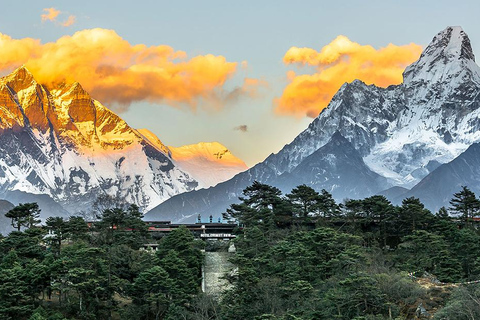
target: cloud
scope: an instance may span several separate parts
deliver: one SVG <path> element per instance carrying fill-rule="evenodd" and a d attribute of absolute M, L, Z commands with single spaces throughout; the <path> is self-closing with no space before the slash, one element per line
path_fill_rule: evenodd
<path fill-rule="evenodd" d="M 42 10 L 46 13 L 41 15 L 42 22 L 48 21 L 55 22 L 56 25 L 59 25 L 64 27 L 68 27 L 72 25 L 76 22 L 76 18 L 74 15 L 70 15 L 64 22 L 57 22 L 57 18 L 60 14 L 64 15 L 61 11 L 56 9 L 52 7 L 53 8 L 46 8 Z"/>
<path fill-rule="evenodd" d="M 55 21 L 57 17 L 61 12 L 58 10 L 52 7 L 53 8 L 46 8 L 42 10 L 46 13 L 41 15 L 41 18 L 43 22 L 48 21 Z"/>
<path fill-rule="evenodd" d="M 67 27 L 73 25 L 76 21 L 76 17 L 74 15 L 70 15 L 67 20 L 66 20 L 62 23 L 60 24 L 64 27 Z"/>
<path fill-rule="evenodd" d="M 254 99 L 260 98 L 264 95 L 262 89 L 269 88 L 268 82 L 264 80 L 255 78 L 250 78 L 246 77 L 243 81 L 242 85 L 235 88 L 231 91 L 225 92 L 217 97 L 217 103 L 224 104 L 231 104 L 237 102 L 242 98 L 247 97 Z"/>
<path fill-rule="evenodd" d="M 276 112 L 280 114 L 315 117 L 327 106 L 333 96 L 344 83 L 359 79 L 368 84 L 373 84 L 383 87 L 394 84 L 402 83 L 402 74 L 406 66 L 417 60 L 421 53 L 422 47 L 413 43 L 402 46 L 390 44 L 383 48 L 377 49 L 369 45 L 361 45 L 348 39 L 344 36 L 339 36 L 319 51 L 309 48 L 302 48 L 292 47 L 286 53 L 283 59 L 285 64 L 294 64 L 307 65 L 315 67 L 315 73 L 297 75 L 293 70 L 287 73 L 288 84 L 285 88 L 281 97 L 274 100 Z"/>
<path fill-rule="evenodd" d="M 190 57 L 183 51 L 177 51 L 168 45 L 148 46 L 142 44 L 132 45 L 118 35 L 115 31 L 97 28 L 77 32 L 71 36 L 63 36 L 56 41 L 43 44 L 38 40 L 29 38 L 15 39 L 0 33 L 0 72 L 10 71 L 23 64 L 29 69 L 40 83 L 50 85 L 64 81 L 69 82 L 77 81 L 99 101 L 127 106 L 134 101 L 148 101 L 176 106 L 187 105 L 195 109 L 200 101 L 221 101 L 230 94 L 223 87 L 226 81 L 233 76 L 237 68 L 237 62 L 228 62 L 225 57 L 209 54 Z M 243 86 L 237 94 L 254 95 L 255 80 L 246 79 Z"/>
<path fill-rule="evenodd" d="M 242 86 L 240 87 L 240 91 L 241 95 L 246 95 L 250 97 L 251 98 L 257 98 L 261 96 L 260 89 L 263 88 L 268 88 L 269 86 L 267 81 L 262 79 L 255 78 L 251 78 L 245 77 Z"/>
<path fill-rule="evenodd" d="M 244 124 L 242 125 L 241 125 L 234 127 L 234 130 L 243 132 L 247 132 L 248 130 L 248 126 Z"/>

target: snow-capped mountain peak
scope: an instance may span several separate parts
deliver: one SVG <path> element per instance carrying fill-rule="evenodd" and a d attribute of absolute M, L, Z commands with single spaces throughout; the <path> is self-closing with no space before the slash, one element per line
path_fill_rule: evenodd
<path fill-rule="evenodd" d="M 38 84 L 28 69 L 22 66 L 9 75 L 0 79 L 0 193 L 15 190 L 36 194 L 47 194 L 73 213 L 80 208 L 86 209 L 101 194 L 107 195 L 138 205 L 142 208 L 150 208 L 175 194 L 191 190 L 197 186 L 197 182 L 175 165 L 169 155 L 160 150 L 141 134 L 132 128 L 116 114 L 91 97 L 78 82 L 69 84 L 65 83 L 49 88 Z"/>
<path fill-rule="evenodd" d="M 475 59 L 469 38 L 460 26 L 448 27 L 437 34 L 423 52 L 418 61 L 407 67 L 404 73 L 404 84 L 409 85 L 422 82 L 452 81 L 456 76 L 461 75 L 463 80 L 467 77 L 474 81 L 479 82 L 480 76 L 480 69 L 475 63 Z"/>
<path fill-rule="evenodd" d="M 196 144 L 186 145 L 179 147 L 166 146 L 154 133 L 147 129 L 137 129 L 136 131 L 155 148 L 169 157 L 179 168 L 187 173 L 199 183 L 197 187 L 202 188 L 210 187 L 227 180 L 239 173 L 248 169 L 246 165 L 243 161 L 232 154 L 227 147 L 218 142 L 201 142 Z"/>
<path fill-rule="evenodd" d="M 325 110 L 299 135 L 276 154 L 272 154 L 263 162 L 206 192 L 193 192 L 175 197 L 151 211 L 153 216 L 160 213 L 175 215 L 180 213 L 186 216 L 193 212 L 186 212 L 185 206 L 188 202 L 188 210 L 199 213 L 219 213 L 241 193 L 242 188 L 255 180 L 265 183 L 277 183 L 277 187 L 282 187 L 278 182 L 281 177 L 301 179 L 314 187 L 319 186 L 330 190 L 339 201 L 345 194 L 337 193 L 341 186 L 348 186 L 352 177 L 339 178 L 346 170 L 337 168 L 329 150 L 325 156 L 316 157 L 317 152 L 340 134 L 347 139 L 362 161 L 356 161 L 357 167 L 366 166 L 387 181 L 384 186 L 412 187 L 442 163 L 447 163 L 464 151 L 473 143 L 480 142 L 480 68 L 476 65 L 468 36 L 460 27 L 448 27 L 436 36 L 417 61 L 404 71 L 404 83 L 383 88 L 357 81 L 343 85 L 334 96 Z M 362 190 L 352 190 L 346 196 L 353 198 L 365 195 Z M 312 177 L 313 167 L 316 175 Z"/>
<path fill-rule="evenodd" d="M 147 129 L 143 128 L 141 129 L 137 129 L 137 132 L 145 138 L 153 146 L 166 155 L 171 158 L 172 157 L 170 149 L 165 145 L 163 143 L 154 133 Z"/>
<path fill-rule="evenodd" d="M 177 147 L 173 147 L 169 146 L 174 161 L 180 168 L 188 173 L 199 182 L 199 187 L 210 187 L 227 180 L 239 173 L 248 169 L 246 165 L 243 161 L 232 154 L 225 146 L 218 142 L 199 142 L 201 143 Z"/>
<path fill-rule="evenodd" d="M 18 92 L 29 87 L 33 84 L 37 84 L 33 76 L 29 70 L 23 65 L 22 66 L 13 71 L 10 75 L 4 77 L 4 83 L 17 92 Z"/>
<path fill-rule="evenodd" d="M 402 84 L 385 88 L 369 85 L 357 80 L 342 86 L 332 99 L 327 108 L 295 140 L 276 155 L 271 155 L 265 162 L 278 174 L 291 171 L 306 157 L 324 145 L 337 130 L 354 145 L 364 158 L 365 162 L 376 172 L 391 179 L 392 184 L 411 187 L 430 171 L 425 167 L 430 161 L 447 162 L 456 157 L 472 143 L 480 140 L 480 68 L 475 62 L 469 39 L 465 32 L 459 27 L 448 27 L 436 36 L 426 48 L 419 59 L 404 71 L 405 80 Z"/>

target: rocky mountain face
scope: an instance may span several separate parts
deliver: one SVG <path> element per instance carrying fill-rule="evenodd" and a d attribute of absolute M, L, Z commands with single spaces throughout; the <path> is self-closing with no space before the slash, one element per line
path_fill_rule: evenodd
<path fill-rule="evenodd" d="M 368 86 L 358 80 L 343 86 L 334 97 L 327 108 L 297 138 L 278 153 L 267 158 L 265 162 L 278 173 L 292 170 L 306 157 L 325 144 L 332 135 L 337 130 L 355 146 L 371 169 L 390 179 L 392 185 L 411 187 L 417 183 L 429 172 L 427 166 L 430 161 L 446 162 L 451 160 L 480 138 L 478 130 L 480 125 L 479 117 L 480 69 L 474 59 L 469 39 L 460 27 L 449 27 L 434 37 L 417 62 L 406 68 L 402 85 L 380 88 L 373 85 Z"/>
<path fill-rule="evenodd" d="M 11 226 L 11 219 L 5 217 L 5 213 L 6 213 L 14 207 L 14 206 L 11 202 L 4 200 L 0 200 L 0 235 L 6 235 L 15 229 Z"/>
<path fill-rule="evenodd" d="M 353 194 L 360 198 L 365 197 L 383 190 L 388 186 L 387 179 L 372 171 L 364 162 L 358 150 L 355 149 L 352 144 L 337 131 L 326 144 L 307 157 L 290 172 L 286 172 L 277 178 L 275 186 L 280 186 L 283 190 L 288 191 L 299 185 L 304 184 L 308 185 L 317 190 L 326 189 L 333 193 L 337 199 L 349 198 Z"/>
<path fill-rule="evenodd" d="M 480 195 L 480 143 L 474 143 L 464 152 L 452 161 L 442 165 L 435 170 L 420 181 L 416 186 L 400 195 L 391 199 L 395 203 L 401 203 L 402 199 L 413 196 L 418 198 L 424 203 L 426 207 L 435 212 L 443 206 L 450 207 L 449 201 L 453 198 L 453 194 L 460 191 L 463 186 L 468 186 L 475 194 Z"/>
<path fill-rule="evenodd" d="M 279 180 L 282 188 L 282 176 L 303 176 L 295 181 L 306 182 L 314 187 L 328 189 L 339 201 L 346 195 L 351 198 L 364 197 L 363 189 L 344 188 L 344 192 L 339 192 L 338 185 L 349 185 L 348 175 L 341 175 L 347 167 L 330 165 L 327 154 L 315 166 L 308 158 L 328 143 L 336 132 L 349 141 L 369 170 L 384 178 L 382 182 L 373 185 L 369 192 L 375 193 L 380 185 L 386 189 L 390 187 L 411 188 L 440 165 L 453 160 L 473 143 L 480 141 L 480 67 L 476 64 L 468 36 L 460 27 L 449 27 L 436 35 L 417 61 L 405 69 L 403 84 L 383 88 L 365 84 L 358 80 L 343 85 L 332 99 L 328 107 L 299 135 L 279 152 L 271 155 L 263 162 L 230 180 L 210 189 L 208 193 L 197 191 L 175 196 L 147 214 L 148 219 L 159 217 L 176 219 L 200 213 L 219 214 L 240 195 L 242 190 L 253 180 L 273 184 Z M 335 176 L 343 177 L 329 183 L 321 183 L 322 179 Z M 316 175 L 313 180 L 310 170 L 314 169 Z"/>
<path fill-rule="evenodd" d="M 152 208 L 173 195 L 192 190 L 199 184 L 189 175 L 176 166 L 166 151 L 129 126 L 119 117 L 96 100 L 92 99 L 79 83 L 63 84 L 53 88 L 48 88 L 36 82 L 33 75 L 23 66 L 9 75 L 0 79 L 0 194 L 7 195 L 13 191 L 22 192 L 26 194 L 45 194 L 71 213 L 87 209 L 99 195 L 109 195 L 138 205 L 144 209 Z"/>

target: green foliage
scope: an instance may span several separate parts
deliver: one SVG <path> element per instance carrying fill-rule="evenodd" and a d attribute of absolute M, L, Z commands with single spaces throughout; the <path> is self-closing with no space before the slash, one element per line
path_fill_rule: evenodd
<path fill-rule="evenodd" d="M 454 194 L 450 204 L 451 205 L 450 210 L 452 213 L 460 215 L 464 222 L 465 226 L 471 226 L 472 218 L 478 215 L 480 211 L 480 200 L 477 199 L 473 191 L 466 187 L 467 186 L 462 186 L 462 190 Z"/>
<path fill-rule="evenodd" d="M 458 281 L 461 277 L 461 267 L 459 261 L 451 252 L 448 243 L 442 236 L 422 230 L 415 232 L 411 235 L 405 237 L 398 251 L 398 258 L 405 270 L 413 271 L 422 270 L 436 275 L 441 281 L 450 282 Z"/>
<path fill-rule="evenodd" d="M 26 203 L 24 204 L 20 204 L 16 206 L 10 210 L 5 214 L 6 217 L 11 219 L 11 225 L 19 231 L 23 227 L 30 228 L 40 223 L 40 210 L 37 203 Z"/>
<path fill-rule="evenodd" d="M 51 247 L 59 254 L 61 250 L 62 242 L 66 237 L 67 233 L 66 223 L 62 217 L 48 217 L 45 222 L 46 228 L 49 232 L 49 236 L 46 240 L 51 243 Z"/>
<path fill-rule="evenodd" d="M 417 230 L 426 229 L 428 228 L 428 224 L 432 221 L 433 217 L 430 211 L 424 208 L 424 206 L 418 198 L 411 197 L 403 200 L 402 203 L 398 210 L 398 223 L 396 223 L 397 228 L 401 237 L 412 233 Z"/>
<path fill-rule="evenodd" d="M 35 206 L 20 205 L 9 214 L 17 230 L 0 239 L 0 318 L 25 320 L 96 319 L 187 319 L 191 320 L 256 319 L 294 320 L 303 319 L 412 319 L 419 301 L 433 301 L 426 298 L 431 293 L 409 278 L 409 271 L 421 276 L 425 271 L 442 282 L 459 282 L 480 279 L 480 235 L 473 219 L 478 212 L 476 195 L 465 187 L 453 196 L 451 211 L 459 215 L 462 220 L 451 218 L 445 207 L 433 216 L 417 198 L 407 198 L 398 206 L 393 206 L 383 195 L 347 201 L 342 205 L 337 204 L 330 193 L 325 190 L 318 192 L 305 185 L 298 186 L 285 196 L 275 187 L 255 182 L 244 190 L 240 203 L 231 205 L 225 216 L 240 223 L 235 244 L 238 252 L 230 257 L 236 271 L 225 276 L 230 285 L 219 298 L 200 293 L 204 243 L 196 239 L 186 227 L 177 228 L 159 240 L 157 253 L 138 250 L 143 244 L 152 242 L 137 206 L 104 207 L 99 220 L 90 228 L 82 217 L 71 217 L 67 220 L 56 217 L 47 219 L 44 228 L 35 228 Z M 467 319 L 480 317 L 480 291 L 477 284 L 456 288 L 447 304 L 435 315 L 435 319 Z"/>
<path fill-rule="evenodd" d="M 312 188 L 305 185 L 301 185 L 291 190 L 291 193 L 286 195 L 292 204 L 294 210 L 294 214 L 299 217 L 307 218 L 309 214 L 316 212 L 319 207 L 320 195 Z"/>
<path fill-rule="evenodd" d="M 27 315 L 29 311 L 34 309 L 34 304 L 30 297 L 31 295 L 29 283 L 27 281 L 27 275 L 22 267 L 17 263 L 9 268 L 2 268 L 2 272 L 0 274 L 0 318 L 5 319 L 18 319 L 15 317 L 21 317 Z"/>
<path fill-rule="evenodd" d="M 188 307 L 199 290 L 203 257 L 200 250 L 202 246 L 186 228 L 180 228 L 163 239 L 158 256 L 150 253 L 139 250 L 139 246 L 150 241 L 142 215 L 135 205 L 125 208 L 113 208 L 104 210 L 102 217 L 90 230 L 82 217 L 72 217 L 68 220 L 56 217 L 46 219 L 45 228 L 29 228 L 23 232 L 15 231 L 0 241 L 0 319 L 110 319 L 116 315 L 129 319 L 164 319 L 189 312 Z M 24 223 L 19 214 L 14 216 L 20 226 L 32 227 L 34 219 Z M 16 213 L 26 211 L 23 205 L 17 208 Z"/>
<path fill-rule="evenodd" d="M 168 310 L 173 289 L 174 282 L 163 268 L 159 266 L 155 266 L 140 273 L 133 283 L 130 291 L 134 304 L 145 307 L 137 310 L 143 310 L 143 315 L 146 319 L 150 316 L 156 319 L 163 316 Z"/>
<path fill-rule="evenodd" d="M 279 216 L 284 214 L 285 204 L 284 200 L 281 197 L 281 191 L 277 188 L 255 181 L 252 185 L 248 187 L 243 191 L 244 197 L 238 198 L 243 202 L 239 204 L 232 204 L 230 209 L 228 209 L 224 217 L 227 219 L 235 219 L 247 227 L 256 226 L 254 225 L 260 226 L 263 230 L 267 230 L 275 228 L 275 215 L 278 214 Z"/>
<path fill-rule="evenodd" d="M 318 199 L 317 209 L 319 215 L 325 218 L 330 218 L 330 219 L 339 217 L 341 213 L 340 208 L 341 210 L 341 206 L 337 204 L 333 198 L 332 194 L 328 192 L 324 189 L 322 189 Z"/>
<path fill-rule="evenodd" d="M 476 319 L 480 318 L 480 284 L 473 284 L 475 285 L 461 286 L 454 290 L 452 296 L 449 300 L 445 307 L 435 314 L 434 319 L 439 320 L 443 320 L 454 319 L 459 320 Z"/>
<path fill-rule="evenodd" d="M 87 223 L 84 219 L 84 218 L 77 216 L 71 216 L 65 224 L 64 228 L 65 228 L 64 232 L 66 233 L 66 238 L 67 238 L 73 241 L 86 240 L 87 240 L 88 227 Z"/>
<path fill-rule="evenodd" d="M 321 213 L 319 207 L 319 194 L 307 186 L 299 186 L 283 199 L 280 193 L 255 182 L 247 191 L 240 204 L 231 206 L 230 212 L 244 225 L 243 233 L 236 239 L 237 255 L 231 260 L 238 266 L 238 274 L 229 278 L 233 287 L 224 293 L 221 306 L 223 319 L 370 319 L 413 318 L 416 307 L 415 303 L 426 296 L 428 292 L 407 277 L 406 271 L 430 272 L 441 281 L 452 282 L 475 278 L 478 273 L 480 250 L 477 232 L 472 229 L 459 229 L 456 221 L 451 219 L 443 208 L 437 215 L 432 215 L 417 198 L 406 198 L 400 207 L 394 207 L 384 196 L 374 196 L 361 200 L 347 200 L 343 208 L 333 203 L 330 207 L 334 213 Z M 293 223 L 266 227 L 264 217 L 275 217 L 280 214 L 282 200 L 290 203 Z M 269 206 L 257 206 L 259 199 L 268 199 Z"/>
<path fill-rule="evenodd" d="M 312 217 L 321 217 L 320 221 L 321 225 L 326 225 L 333 220 L 339 217 L 341 207 L 334 200 L 332 195 L 324 189 L 319 193 L 309 186 L 301 185 L 293 189 L 291 193 L 285 196 L 293 209 L 294 216 L 301 218 L 300 221 L 308 223 L 312 221 Z"/>
<path fill-rule="evenodd" d="M 377 195 L 361 200 L 350 200 L 346 201 L 345 206 L 346 212 L 345 217 L 349 223 L 351 232 L 361 235 L 363 237 L 365 245 L 370 247 L 378 245 L 385 249 L 390 238 L 399 237 L 395 233 L 395 228 L 392 226 L 395 224 L 396 216 L 395 207 L 383 196 Z"/>

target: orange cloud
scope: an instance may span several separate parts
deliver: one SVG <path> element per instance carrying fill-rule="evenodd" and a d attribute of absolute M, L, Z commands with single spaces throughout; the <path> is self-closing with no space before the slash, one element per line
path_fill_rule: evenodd
<path fill-rule="evenodd" d="M 269 87 L 268 82 L 264 80 L 255 78 L 250 78 L 246 77 L 243 81 L 242 85 L 229 92 L 226 92 L 226 94 L 219 96 L 216 102 L 214 101 L 212 102 L 216 105 L 224 103 L 228 103 L 237 102 L 240 98 L 245 97 L 249 97 L 253 99 L 259 98 L 263 96 L 263 91 L 261 90 Z"/>
<path fill-rule="evenodd" d="M 47 13 L 41 15 L 42 22 L 43 21 L 55 21 L 57 17 L 61 12 L 52 7 L 53 8 L 46 8 L 42 10 L 45 12 Z"/>
<path fill-rule="evenodd" d="M 252 78 L 244 78 L 244 82 L 241 88 L 242 92 L 249 95 L 251 98 L 255 98 L 259 97 L 260 93 L 259 92 L 259 88 L 268 88 L 269 86 L 267 81 L 262 79 Z"/>
<path fill-rule="evenodd" d="M 61 25 L 59 26 L 67 27 L 72 25 L 76 22 L 76 18 L 74 15 L 70 15 L 64 22 L 57 22 L 57 18 L 60 14 L 64 15 L 61 11 L 56 9 L 52 7 L 53 8 L 46 8 L 42 10 L 46 13 L 41 15 L 42 22 L 48 21 L 55 22 L 56 25 Z"/>
<path fill-rule="evenodd" d="M 64 27 L 67 27 L 73 25 L 76 21 L 76 17 L 74 15 L 70 15 L 67 20 L 60 24 Z"/>
<path fill-rule="evenodd" d="M 285 88 L 281 97 L 274 100 L 276 111 L 281 114 L 315 117 L 327 106 L 333 96 L 344 83 L 359 79 L 368 84 L 373 84 L 383 87 L 394 84 L 402 83 L 402 74 L 406 66 L 417 60 L 421 53 L 422 47 L 413 43 L 402 46 L 390 44 L 384 48 L 376 49 L 369 45 L 361 45 L 348 39 L 344 36 L 339 36 L 319 51 L 309 48 L 301 48 L 293 47 L 288 50 L 283 59 L 285 64 L 297 64 L 314 66 L 317 71 L 313 74 L 296 75 L 292 70 L 287 73 L 287 77 L 290 82 Z"/>
<path fill-rule="evenodd" d="M 32 72 L 38 81 L 47 85 L 64 81 L 68 82 L 79 81 L 94 98 L 107 103 L 117 103 L 125 106 L 135 101 L 144 100 L 154 102 L 161 102 L 176 106 L 182 104 L 187 104 L 194 108 L 201 99 L 221 99 L 228 94 L 222 88 L 225 82 L 236 72 L 237 62 L 228 62 L 225 57 L 208 54 L 189 58 L 184 51 L 176 51 L 168 45 L 148 46 L 142 44 L 132 45 L 118 35 L 114 30 L 98 29 L 78 31 L 71 36 L 64 36 L 53 42 L 42 44 L 39 40 L 27 38 L 17 40 L 0 33 L 0 71 L 9 71 L 23 64 Z M 251 83 L 246 86 L 252 87 Z"/>

